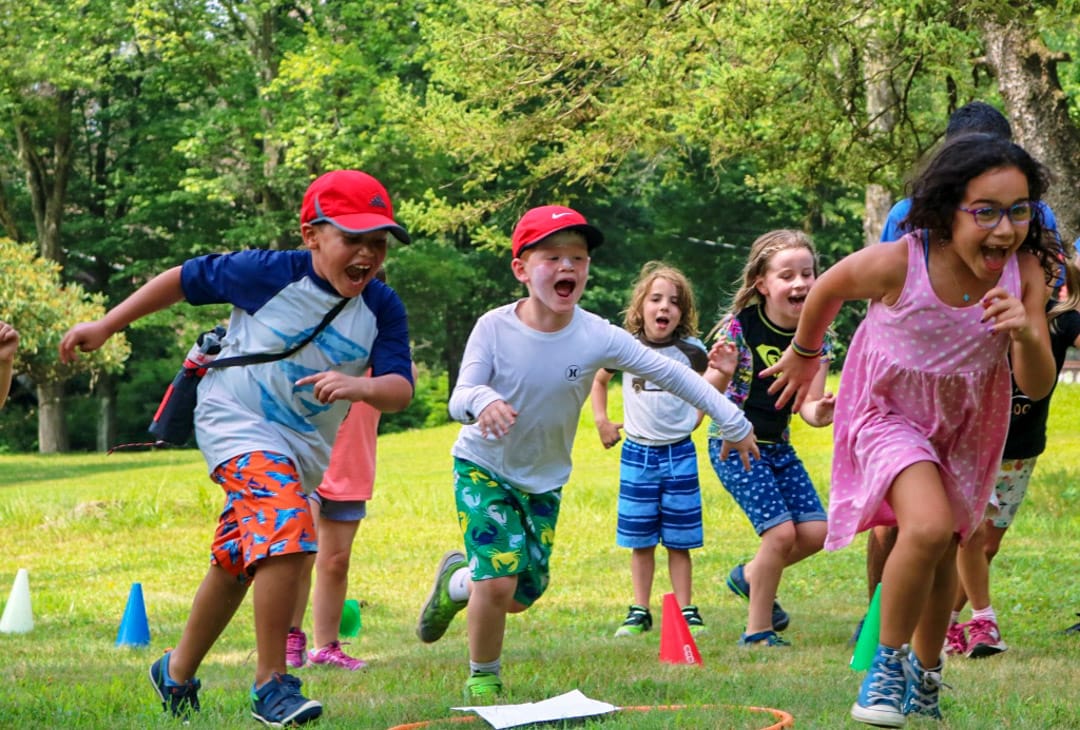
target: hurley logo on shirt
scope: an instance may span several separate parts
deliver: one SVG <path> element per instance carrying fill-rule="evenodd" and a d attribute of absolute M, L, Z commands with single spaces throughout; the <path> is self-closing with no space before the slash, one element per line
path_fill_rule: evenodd
<path fill-rule="evenodd" d="M 565 376 L 568 381 L 573 382 L 577 380 L 581 377 L 581 365 L 568 365 L 565 371 Z"/>

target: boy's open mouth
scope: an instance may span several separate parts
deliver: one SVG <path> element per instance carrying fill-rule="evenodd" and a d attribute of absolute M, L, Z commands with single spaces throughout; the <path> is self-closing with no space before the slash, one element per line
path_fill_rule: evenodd
<path fill-rule="evenodd" d="M 564 279 L 556 282 L 554 288 L 557 295 L 561 297 L 568 297 L 572 295 L 577 284 L 572 280 Z"/>
<path fill-rule="evenodd" d="M 370 270 L 370 266 L 352 265 L 346 268 L 345 273 L 352 282 L 356 283 L 362 281 L 367 275 Z"/>
<path fill-rule="evenodd" d="M 789 297 L 788 300 L 793 306 L 800 306 L 804 303 L 806 299 L 806 294 L 800 295 L 794 295 Z"/>

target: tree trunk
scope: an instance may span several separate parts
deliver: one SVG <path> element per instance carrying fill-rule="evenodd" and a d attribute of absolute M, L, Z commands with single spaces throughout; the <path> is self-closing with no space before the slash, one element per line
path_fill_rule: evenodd
<path fill-rule="evenodd" d="M 866 94 L 866 105 L 869 131 L 876 137 L 888 137 L 895 125 L 898 100 L 889 76 L 889 67 L 880 43 L 870 34 L 863 59 Z M 865 193 L 865 211 L 863 220 L 864 246 L 878 242 L 893 201 L 891 193 L 882 184 L 868 183 Z"/>
<path fill-rule="evenodd" d="M 45 454 L 66 452 L 69 447 L 66 428 L 64 426 L 63 387 L 61 383 L 52 382 L 37 385 L 37 394 L 39 411 L 38 418 L 38 430 L 39 452 Z"/>
<path fill-rule="evenodd" d="M 116 394 L 115 379 L 110 375 L 104 374 L 99 378 L 95 392 L 99 405 L 96 432 L 96 449 L 100 452 L 107 452 L 116 442 Z"/>
<path fill-rule="evenodd" d="M 1048 49 L 1026 17 L 1008 21 L 988 15 L 979 22 L 986 49 L 986 61 L 996 74 L 999 89 L 1012 125 L 1015 140 L 1050 169 L 1054 179 L 1045 199 L 1054 212 L 1063 241 L 1068 245 L 1080 234 L 1080 198 L 1075 194 L 1080 187 L 1080 130 L 1070 118 L 1067 98 L 1061 87 L 1057 72 L 1058 63 L 1071 60 L 1064 54 L 1056 54 Z"/>

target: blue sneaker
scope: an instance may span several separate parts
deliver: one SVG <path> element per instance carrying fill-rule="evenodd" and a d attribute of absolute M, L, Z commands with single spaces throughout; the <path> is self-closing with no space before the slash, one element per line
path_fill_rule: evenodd
<path fill-rule="evenodd" d="M 290 725 L 299 725 L 318 718 L 322 713 L 322 705 L 318 701 L 306 699 L 300 692 L 301 681 L 292 675 L 275 673 L 261 688 L 251 687 L 252 717 L 270 727 L 284 727 Z"/>
<path fill-rule="evenodd" d="M 739 564 L 731 570 L 726 581 L 728 588 L 737 596 L 749 600 L 750 594 L 750 585 L 744 574 L 744 564 Z M 790 618 L 787 612 L 783 610 L 778 602 L 774 600 L 772 612 L 772 626 L 774 631 L 783 631 L 789 626 Z"/>
<path fill-rule="evenodd" d="M 901 710 L 907 685 L 906 678 L 905 658 L 901 650 L 887 647 L 879 644 L 878 649 L 868 673 L 863 682 L 856 702 L 851 709 L 851 716 L 854 720 L 874 726 L 900 728 L 905 724 L 905 713 Z"/>
<path fill-rule="evenodd" d="M 149 678 L 162 703 L 163 711 L 170 712 L 175 718 L 188 719 L 192 712 L 198 712 L 200 708 L 198 697 L 198 691 L 201 685 L 198 679 L 194 678 L 188 680 L 182 684 L 174 682 L 169 676 L 168 663 L 171 652 L 166 652 L 163 656 L 154 662 L 149 669 Z"/>
<path fill-rule="evenodd" d="M 742 634 L 737 644 L 742 647 L 764 646 L 765 647 L 790 647 L 791 643 L 780 637 L 775 631 L 768 630 L 747 635 L 746 632 Z"/>
<path fill-rule="evenodd" d="M 941 672 L 944 664 L 939 663 L 937 667 L 927 669 L 922 666 L 913 652 L 911 652 L 905 665 L 907 681 L 902 703 L 902 710 L 905 715 L 916 714 L 927 716 L 937 720 L 942 718 L 939 706 L 939 691 L 943 685 Z"/>

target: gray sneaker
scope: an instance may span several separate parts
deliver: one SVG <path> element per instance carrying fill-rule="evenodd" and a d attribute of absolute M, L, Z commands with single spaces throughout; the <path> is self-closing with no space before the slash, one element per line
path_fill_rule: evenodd
<path fill-rule="evenodd" d="M 416 631 L 418 637 L 425 643 L 431 643 L 440 639 L 445 633 L 455 615 L 467 605 L 467 600 L 455 601 L 450 598 L 448 588 L 450 577 L 459 569 L 468 566 L 466 556 L 461 552 L 454 549 L 445 553 L 436 570 L 434 583 L 430 595 L 421 610 Z"/>

